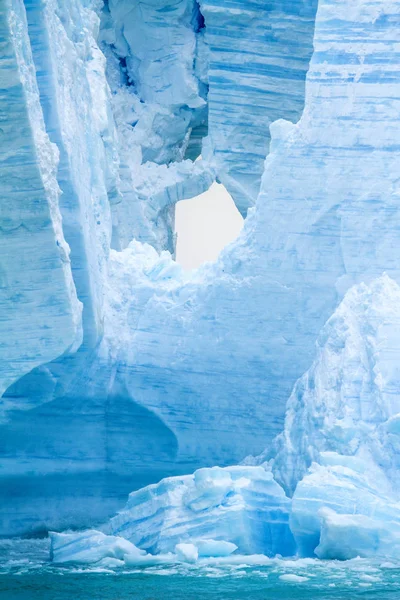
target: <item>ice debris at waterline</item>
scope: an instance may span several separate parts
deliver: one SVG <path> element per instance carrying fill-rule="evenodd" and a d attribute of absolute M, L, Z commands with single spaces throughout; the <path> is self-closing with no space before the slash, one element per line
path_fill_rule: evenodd
<path fill-rule="evenodd" d="M 95 529 L 76 533 L 62 533 L 50 532 L 50 560 L 56 564 L 96 564 L 113 568 L 125 565 L 130 566 L 147 566 L 180 562 L 189 563 L 195 563 L 198 559 L 207 558 L 223 558 L 228 557 L 238 548 L 235 544 L 221 540 L 200 539 L 193 543 L 177 543 L 173 552 L 160 553 L 155 556 L 140 549 L 123 537 L 107 535 Z"/>
<path fill-rule="evenodd" d="M 97 561 L 98 552 L 104 552 L 104 556 L 116 558 L 115 551 L 119 552 L 118 535 L 126 539 L 131 545 L 153 554 L 176 553 L 179 559 L 194 563 L 199 557 L 221 557 L 228 556 L 237 550 L 238 554 L 263 554 L 271 556 L 278 554 L 294 554 L 295 548 L 293 538 L 289 528 L 289 511 L 290 501 L 281 488 L 273 479 L 272 474 L 261 466 L 237 466 L 228 468 L 202 468 L 192 475 L 168 478 L 130 494 L 127 504 L 103 529 L 111 536 L 96 535 L 91 531 L 73 534 L 51 534 L 53 559 L 57 562 L 75 561 L 83 563 L 93 544 L 93 562 Z"/>
<path fill-rule="evenodd" d="M 395 357 L 400 353 L 400 287 L 384 274 L 369 285 L 361 284 L 352 288 L 322 330 L 318 340 L 317 357 L 311 368 L 297 383 L 289 400 L 284 432 L 277 440 L 278 453 L 269 464 L 203 468 L 190 475 L 168 478 L 130 494 L 127 504 L 103 529 L 111 536 L 102 536 L 100 541 L 90 532 L 72 537 L 52 534 L 53 560 L 83 562 L 93 549 L 93 563 L 104 557 L 117 557 L 119 535 L 133 545 L 129 560 L 133 565 L 138 548 L 153 555 L 175 553 L 179 561 L 194 562 L 201 556 L 225 556 L 236 550 L 239 554 L 294 555 L 346 560 L 359 556 L 400 558 L 400 524 L 399 445 L 400 397 L 393 394 L 400 376 L 400 370 Z M 279 482 L 285 484 L 292 497 L 287 496 Z"/>
<path fill-rule="evenodd" d="M 293 554 L 295 549 L 294 543 L 289 527 L 289 513 L 290 501 L 281 488 L 274 480 L 272 474 L 260 466 L 237 466 L 224 468 L 217 467 L 200 469 L 192 475 L 164 479 L 159 483 L 130 494 L 127 504 L 110 522 L 110 531 L 114 534 L 124 536 L 136 545 L 153 553 L 172 551 L 177 543 L 188 542 L 209 538 L 235 544 L 241 554 Z"/>

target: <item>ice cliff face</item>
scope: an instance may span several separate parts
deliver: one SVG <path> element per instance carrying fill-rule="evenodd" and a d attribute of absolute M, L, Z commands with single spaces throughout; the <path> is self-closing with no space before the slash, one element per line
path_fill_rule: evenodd
<path fill-rule="evenodd" d="M 386 275 L 368 285 L 362 284 L 351 289 L 340 306 L 322 330 L 318 340 L 316 359 L 309 371 L 298 381 L 288 402 L 284 431 L 277 440 L 278 452 L 273 462 L 274 477 L 292 494 L 292 510 L 290 526 L 301 554 L 310 556 L 315 552 L 321 558 L 349 559 L 358 556 L 399 556 L 400 494 L 399 467 L 399 364 L 397 358 L 399 351 L 400 303 L 399 286 Z"/>
<path fill-rule="evenodd" d="M 399 380 L 400 372 L 398 359 L 400 339 L 399 287 L 388 276 L 383 276 L 368 287 L 363 284 L 350 290 L 343 302 L 321 331 L 317 343 L 317 354 L 314 364 L 297 383 L 288 402 L 284 431 L 277 440 L 278 452 L 274 464 L 275 475 L 291 495 L 312 462 L 318 462 L 321 453 L 334 452 L 344 455 L 354 456 L 367 453 L 372 456 L 398 486 L 398 449 L 396 426 L 400 411 Z"/>
<path fill-rule="evenodd" d="M 11 383 L 38 365 L 50 361 L 64 352 L 76 350 L 81 341 L 81 306 L 78 300 L 70 266 L 69 249 L 64 237 L 59 206 L 60 189 L 56 177 L 58 150 L 50 141 L 46 132 L 27 30 L 26 14 L 22 2 L 9 0 L 1 5 L 0 17 L 1 64 L 0 68 L 1 88 L 0 102 L 2 118 L 1 189 L 2 196 L 0 220 L 1 259 L 0 272 L 1 283 L 0 304 L 1 309 L 0 350 L 0 393 L 2 394 Z"/>
<path fill-rule="evenodd" d="M 146 560 L 195 562 L 201 555 L 199 551 L 208 539 L 217 556 L 224 544 L 230 544 L 238 554 L 295 555 L 339 560 L 365 557 L 398 559 L 400 555 L 399 410 L 398 364 L 400 313 L 400 287 L 385 275 L 368 285 L 361 284 L 352 288 L 320 333 L 314 364 L 297 383 L 288 404 L 284 431 L 277 440 L 278 452 L 269 464 L 203 468 L 190 475 L 168 478 L 130 494 L 127 505 L 104 526 L 100 559 L 97 538 L 91 531 L 70 536 L 55 536 L 53 542 L 56 562 L 96 562 L 127 540 L 136 550 L 128 549 L 122 558 L 124 564 L 137 564 L 137 547 L 149 553 Z M 291 494 L 286 495 L 279 482 L 285 483 Z M 181 546 L 186 547 L 182 557 Z"/>
<path fill-rule="evenodd" d="M 293 2 L 236 1 L 202 0 L 200 3 L 205 22 L 204 37 L 208 52 L 208 127 L 209 135 L 207 149 L 216 165 L 219 178 L 234 198 L 239 209 L 246 217 L 247 207 L 253 206 L 258 195 L 265 157 L 269 147 L 269 125 L 277 119 L 284 118 L 296 123 L 303 109 L 305 76 L 311 56 L 315 14 L 317 5 L 317 0 L 304 0 Z"/>
<path fill-rule="evenodd" d="M 395 281 L 399 281 L 398 189 L 399 8 L 397 0 L 319 1 L 234 2 L 152 1 L 145 5 L 117 0 L 108 2 L 7 0 L 1 10 L 1 97 L 5 116 L 0 153 L 2 182 L 1 253 L 1 415 L 1 534 L 93 524 L 113 513 L 130 490 L 203 467 L 227 466 L 266 449 L 265 458 L 273 457 L 273 441 L 283 430 L 286 403 L 297 379 L 313 365 L 317 335 L 353 283 L 368 282 L 385 272 Z M 312 548 L 321 526 L 302 524 L 302 498 L 308 499 L 307 470 L 313 460 L 342 486 L 340 468 L 319 459 L 325 452 L 354 456 L 354 447 L 391 417 L 385 387 L 368 391 L 368 334 L 358 320 L 370 322 L 370 315 L 358 317 L 350 297 L 322 333 L 337 330 L 341 312 L 349 309 L 360 339 L 355 363 L 367 373 L 358 401 L 361 372 L 351 370 L 352 356 L 340 355 L 347 367 L 340 371 L 331 346 L 320 340 L 317 361 L 292 394 L 274 468 L 277 479 L 294 496 L 293 529 L 297 545 Z M 206 190 L 216 178 L 224 182 L 243 214 L 254 202 L 239 240 L 224 251 L 217 262 L 185 276 L 166 250 L 174 250 L 173 221 L 174 203 Z M 307 402 L 325 407 L 329 381 L 324 356 L 336 366 L 337 387 L 344 376 L 349 390 L 331 408 L 343 412 L 343 421 L 317 435 L 314 427 L 325 417 L 309 412 Z M 366 290 L 370 307 L 382 297 L 379 283 Z M 307 386 L 314 368 L 321 382 L 322 396 Z M 333 535 L 332 513 L 325 513 L 324 540 Z M 391 484 L 390 464 L 374 460 Z M 367 484 L 356 474 L 355 490 Z M 356 433 L 347 441 L 352 418 Z M 389 389 L 396 390 L 395 368 Z M 381 455 L 393 456 L 385 445 Z"/>

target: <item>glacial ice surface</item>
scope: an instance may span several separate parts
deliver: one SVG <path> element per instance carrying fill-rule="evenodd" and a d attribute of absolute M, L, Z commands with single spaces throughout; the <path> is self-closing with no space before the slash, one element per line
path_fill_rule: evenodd
<path fill-rule="evenodd" d="M 347 560 L 357 557 L 400 559 L 400 512 L 398 470 L 399 407 L 396 396 L 398 371 L 397 360 L 400 328 L 400 287 L 391 279 L 384 275 L 369 284 L 359 284 L 350 289 L 342 302 L 320 333 L 315 361 L 310 369 L 297 383 L 289 400 L 284 432 L 276 440 L 277 454 L 269 465 L 202 468 L 191 475 L 167 478 L 130 494 L 127 505 L 103 527 L 111 541 L 120 536 L 153 555 L 175 554 L 178 560 L 191 563 L 208 556 L 228 556 L 237 549 L 238 554 L 255 554 L 312 557 Z M 286 486 L 292 497 L 287 496 L 278 481 Z"/>
<path fill-rule="evenodd" d="M 204 17 L 205 28 L 201 30 L 207 48 L 208 120 L 208 136 L 203 153 L 215 165 L 219 178 L 233 197 L 241 213 L 245 216 L 249 206 L 253 206 L 259 192 L 265 157 L 268 153 L 270 137 L 269 125 L 280 117 L 295 122 L 300 118 L 304 103 L 305 78 L 312 52 L 312 43 L 317 0 L 284 1 L 267 3 L 262 0 L 200 0 L 200 8 Z"/>
<path fill-rule="evenodd" d="M 268 471 L 262 467 L 236 466 L 223 468 L 216 467 L 199 469 L 192 475 L 169 478 L 130 494 L 127 504 L 110 522 L 110 533 L 126 537 L 129 541 L 153 554 L 174 551 L 176 544 L 195 544 L 199 556 L 222 556 L 230 553 L 230 549 L 236 546 L 240 554 L 253 554 L 258 553 L 272 556 L 279 553 L 293 554 L 295 549 L 288 523 L 289 517 L 290 501 Z"/>
<path fill-rule="evenodd" d="M 135 490 L 126 508 L 110 522 L 125 528 L 130 541 L 154 552 L 175 552 L 176 545 L 208 540 L 234 543 L 241 552 L 317 554 L 328 558 L 396 554 L 400 412 L 398 404 L 399 206 L 398 198 L 400 73 L 398 59 L 400 0 L 318 0 L 313 0 L 259 2 L 151 1 L 144 5 L 127 2 L 5 0 L 0 10 L 2 128 L 0 154 L 2 190 L 0 294 L 1 320 L 1 416 L 0 531 L 2 535 L 97 525 L 115 513 L 129 490 Z M 188 275 L 172 260 L 174 203 L 206 190 L 216 178 L 222 180 L 243 212 L 257 200 L 237 241 L 224 250 L 217 262 Z M 264 450 L 274 475 L 260 467 L 226 467 Z M 166 515 L 161 527 L 150 508 L 158 503 Z M 218 477 L 198 468 L 219 464 Z"/>
<path fill-rule="evenodd" d="M 265 396 L 270 387 L 263 375 L 265 331 L 259 325 L 259 306 L 265 293 L 252 267 L 241 269 L 249 257 L 244 237 L 237 256 L 187 279 L 163 250 L 174 251 L 174 203 L 205 191 L 215 179 L 224 179 L 242 213 L 256 200 L 269 141 L 269 124 L 278 117 L 297 119 L 303 107 L 305 78 L 311 54 L 316 1 L 280 2 L 256 8 L 244 0 L 224 7 L 187 0 L 136 5 L 124 0 L 106 2 L 7 0 L 2 7 L 4 55 L 1 71 L 3 89 L 16 91 L 12 106 L 4 96 L 10 147 L 1 146 L 2 181 L 7 184 L 14 145 L 17 163 L 12 186 L 6 188 L 2 210 L 1 303 L 6 319 L 1 318 L 2 387 L 5 391 L 0 403 L 2 464 L 0 493 L 1 533 L 7 534 L 90 525 L 111 515 L 131 489 L 206 465 L 236 463 L 250 452 L 257 455 L 280 428 L 284 401 L 266 407 Z M 254 337 L 253 347 L 247 356 L 241 337 Z M 240 310 L 244 299 L 249 299 L 249 319 Z M 26 200 L 25 180 L 36 192 Z M 249 398 L 246 410 L 242 411 L 243 397 Z M 239 375 L 237 364 L 248 365 Z"/>
<path fill-rule="evenodd" d="M 317 356 L 312 366 L 297 383 L 288 402 L 284 431 L 277 440 L 278 452 L 273 462 L 275 477 L 292 495 L 290 526 L 300 555 L 309 556 L 314 553 L 321 558 L 349 559 L 358 556 L 364 557 L 379 556 L 398 557 L 400 548 L 399 421 L 400 399 L 399 393 L 400 313 L 400 288 L 386 274 L 367 285 L 361 283 L 349 290 L 341 304 L 322 330 L 318 339 Z"/>
<path fill-rule="evenodd" d="M 59 155 L 57 148 L 52 144 L 46 131 L 35 73 L 35 68 L 29 42 L 25 9 L 22 0 L 7 0 L 0 6 L 0 81 L 1 143 L 0 159 L 1 177 L 0 246 L 0 395 L 15 381 L 37 366 L 57 358 L 60 354 L 77 351 L 82 339 L 81 305 L 77 297 L 75 283 L 71 273 L 70 250 L 63 231 L 60 207 L 60 189 L 56 177 Z M 4 411 L 0 411 L 0 422 L 9 407 L 3 400 Z"/>

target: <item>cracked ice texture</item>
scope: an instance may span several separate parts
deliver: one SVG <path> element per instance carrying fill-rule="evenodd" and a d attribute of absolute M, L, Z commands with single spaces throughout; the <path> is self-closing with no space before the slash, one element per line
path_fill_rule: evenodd
<path fill-rule="evenodd" d="M 122 201 L 113 206 L 113 248 L 120 250 L 128 246 L 133 238 L 152 244 L 158 250 L 174 250 L 174 205 L 177 201 L 195 196 L 207 190 L 215 178 L 212 168 L 195 166 L 190 160 L 183 160 L 190 143 L 190 158 L 196 158 L 201 152 L 200 129 L 205 127 L 207 116 L 206 87 L 197 76 L 195 68 L 199 12 L 195 0 L 180 0 L 176 2 L 153 0 L 145 4 L 132 3 L 124 0 L 113 0 L 106 4 L 102 12 L 100 44 L 107 58 L 107 76 L 112 90 L 112 105 L 117 127 Z M 194 129 L 198 132 L 191 138 Z"/>
<path fill-rule="evenodd" d="M 202 152 L 209 167 L 209 180 L 218 177 L 229 190 L 244 216 L 249 206 L 253 205 L 258 194 L 265 156 L 268 152 L 270 123 L 281 116 L 296 122 L 303 108 L 305 77 L 311 53 L 316 0 L 301 0 L 297 2 L 274 2 L 266 6 L 261 2 L 251 3 L 244 1 L 201 4 L 202 15 L 196 1 L 186 0 L 172 3 L 156 0 L 143 4 L 133 4 L 124 0 L 111 0 L 103 13 L 102 30 L 103 48 L 108 59 L 109 80 L 114 94 L 113 100 L 119 133 L 123 201 L 114 207 L 114 224 L 113 247 L 119 250 L 128 246 L 134 232 L 136 239 L 150 243 L 158 249 L 173 249 L 173 240 L 168 229 L 172 226 L 173 206 L 167 194 L 154 198 L 149 189 L 139 185 L 143 175 L 142 161 L 152 179 L 170 178 L 166 169 L 157 169 L 158 165 L 166 166 L 172 160 L 178 161 L 171 170 L 177 172 L 177 200 L 186 199 L 207 189 L 211 183 L 205 179 L 199 181 L 196 171 L 192 174 L 181 158 L 195 158 Z M 171 186 L 166 180 L 163 187 Z"/>
<path fill-rule="evenodd" d="M 317 463 L 321 452 L 335 452 L 343 455 L 356 456 L 368 451 L 385 471 L 396 487 L 400 489 L 398 424 L 400 417 L 400 371 L 398 359 L 400 352 L 400 287 L 386 275 L 368 285 L 361 284 L 352 288 L 318 336 L 316 357 L 312 366 L 297 383 L 288 402 L 284 430 L 278 439 L 278 454 L 274 461 L 275 476 L 291 494 L 313 461 Z"/>
<path fill-rule="evenodd" d="M 70 269 L 69 249 L 63 235 L 59 205 L 59 188 L 56 177 L 58 153 L 46 134 L 27 31 L 25 10 L 21 0 L 5 0 L 0 8 L 0 87 L 1 137 L 0 161 L 1 173 L 0 256 L 0 395 L 14 381 L 38 365 L 50 361 L 64 352 L 76 350 L 81 341 L 81 307 L 78 301 Z"/>

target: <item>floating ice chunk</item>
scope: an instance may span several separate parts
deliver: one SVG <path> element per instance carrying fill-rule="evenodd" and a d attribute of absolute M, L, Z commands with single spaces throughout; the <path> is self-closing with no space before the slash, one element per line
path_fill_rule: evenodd
<path fill-rule="evenodd" d="M 259 553 L 271 556 L 278 554 L 293 555 L 295 551 L 294 541 L 289 528 L 290 501 L 285 495 L 282 489 L 274 480 L 270 472 L 259 466 L 236 466 L 223 468 L 216 467 L 199 469 L 192 475 L 168 478 L 130 494 L 126 507 L 110 520 L 110 533 L 124 536 L 137 546 L 155 554 L 174 551 L 176 545 L 187 544 L 196 545 L 200 556 L 227 556 L 236 549 L 243 554 Z"/>
<path fill-rule="evenodd" d="M 316 555 L 322 559 L 335 559 L 348 560 L 356 557 L 399 556 L 400 552 L 400 522 L 385 521 L 368 517 L 362 514 L 345 514 L 341 515 L 325 507 L 319 511 L 321 522 L 321 529 L 320 542 L 315 551 Z"/>
<path fill-rule="evenodd" d="M 146 553 L 136 547 L 130 542 L 123 538 L 115 536 L 108 536 L 97 530 L 88 530 L 83 532 L 71 533 L 63 533 L 49 532 L 51 542 L 50 553 L 51 560 L 55 563 L 74 563 L 87 564 L 96 563 L 106 558 L 123 560 L 125 555 L 140 557 L 145 555 Z"/>
<path fill-rule="evenodd" d="M 100 561 L 96 563 L 96 566 L 101 567 L 107 569 L 113 569 L 126 566 L 125 565 L 125 561 L 120 559 L 109 557 L 107 557 L 100 560 Z"/>
<path fill-rule="evenodd" d="M 279 575 L 279 579 L 286 582 L 297 583 L 301 583 L 305 582 L 309 580 L 309 578 L 302 576 L 301 576 L 294 574 L 284 574 L 280 576 Z"/>
<path fill-rule="evenodd" d="M 297 486 L 292 503 L 291 528 L 297 542 L 300 555 L 310 555 L 314 553 L 320 558 L 346 560 L 357 557 L 395 557 L 400 555 L 400 505 L 396 500 L 389 484 L 384 475 L 372 460 L 362 462 L 351 457 L 338 456 L 338 465 L 333 465 L 333 452 L 329 458 L 331 465 L 313 465 L 309 472 Z M 354 468 L 343 465 L 346 457 Z"/>
<path fill-rule="evenodd" d="M 135 552 L 131 554 L 129 553 L 124 556 L 124 561 L 126 566 L 131 567 L 147 567 L 155 565 L 173 564 L 178 562 L 176 554 L 170 553 L 155 555 L 145 553 L 141 554 Z"/>
<path fill-rule="evenodd" d="M 181 543 L 176 545 L 175 549 L 178 559 L 185 562 L 193 563 L 197 561 L 199 553 L 197 548 L 194 544 L 190 543 Z"/>
<path fill-rule="evenodd" d="M 199 557 L 223 557 L 230 556 L 237 548 L 236 544 L 230 542 L 224 541 L 219 541 L 211 539 L 205 539 L 203 540 L 199 540 L 195 542 L 197 548 Z"/>

